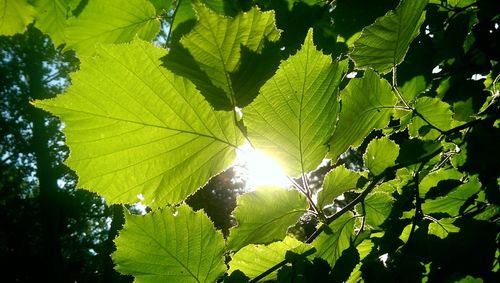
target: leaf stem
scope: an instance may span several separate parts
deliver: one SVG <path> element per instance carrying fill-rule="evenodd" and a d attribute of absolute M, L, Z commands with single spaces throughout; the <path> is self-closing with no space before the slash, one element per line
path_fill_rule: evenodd
<path fill-rule="evenodd" d="M 179 9 L 180 5 L 182 1 L 183 0 L 178 0 L 177 2 L 176 0 L 176 5 L 173 13 L 170 20 L 170 24 L 169 31 L 166 38 L 165 43 L 165 47 L 166 49 L 169 45 L 171 37 L 173 26 L 173 24 L 175 20 L 176 15 Z"/>

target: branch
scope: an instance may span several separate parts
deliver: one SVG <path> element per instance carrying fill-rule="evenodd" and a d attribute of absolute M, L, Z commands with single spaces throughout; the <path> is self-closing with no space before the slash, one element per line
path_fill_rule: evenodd
<path fill-rule="evenodd" d="M 388 168 L 384 170 L 384 172 L 379 175 L 375 176 L 363 192 L 362 192 L 352 201 L 339 211 L 330 217 L 328 217 L 326 222 L 317 228 L 317 229 L 306 241 L 306 243 L 310 243 L 331 223 L 345 213 L 349 211 L 355 207 L 355 205 L 364 200 L 367 195 L 377 186 L 379 182 L 386 178 L 389 174 L 396 170 L 406 167 L 410 165 L 415 164 L 422 162 L 426 163 L 427 161 L 431 159 L 442 152 L 442 146 L 435 151 L 425 156 L 420 158 L 413 162 L 402 163 Z"/>

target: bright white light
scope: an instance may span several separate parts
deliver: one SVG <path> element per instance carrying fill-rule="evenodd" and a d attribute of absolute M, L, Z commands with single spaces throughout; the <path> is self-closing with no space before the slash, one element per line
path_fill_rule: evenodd
<path fill-rule="evenodd" d="M 442 70 L 442 69 L 438 64 L 432 71 L 433 74 L 436 74 L 441 72 Z"/>
<path fill-rule="evenodd" d="M 237 155 L 234 169 L 235 169 L 237 175 L 246 181 L 246 190 L 249 191 L 253 190 L 257 187 L 268 186 L 288 188 L 291 184 L 283 170 L 277 162 L 261 152 L 254 149 L 247 143 L 237 149 Z"/>
<path fill-rule="evenodd" d="M 479 74 L 473 74 L 471 77 L 472 80 L 476 81 L 480 80 L 488 78 L 487 77 L 483 75 Z"/>

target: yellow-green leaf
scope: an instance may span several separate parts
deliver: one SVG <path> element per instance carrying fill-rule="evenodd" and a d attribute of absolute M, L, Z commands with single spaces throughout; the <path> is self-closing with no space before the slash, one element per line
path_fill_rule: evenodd
<path fill-rule="evenodd" d="M 202 211 L 194 212 L 186 205 L 182 205 L 173 211 L 169 208 L 142 216 L 126 215 L 125 225 L 119 236 L 115 241 L 117 250 L 112 256 L 118 271 L 124 274 L 132 274 L 135 278 L 135 282 L 177 282 L 181 283 L 188 282 L 214 282 L 222 275 L 226 268 L 224 262 L 224 253 L 225 249 L 223 236 L 220 231 L 216 231 L 212 222 Z"/>
<path fill-rule="evenodd" d="M 118 203 L 135 203 L 141 199 L 144 204 L 158 206 L 180 202 L 203 185 L 213 176 L 228 167 L 235 159 L 235 149 L 244 140 L 233 123 L 231 113 L 214 111 L 190 82 L 169 72 L 160 66 L 160 59 L 166 52 L 146 42 L 137 40 L 130 44 L 104 45 L 98 48 L 95 56 L 82 58 L 80 70 L 72 75 L 72 85 L 65 94 L 49 100 L 38 101 L 36 105 L 60 117 L 66 126 L 64 130 L 71 153 L 66 163 L 78 173 L 78 186 L 100 193 L 109 204 Z"/>
<path fill-rule="evenodd" d="M 25 30 L 27 26 L 33 19 L 35 13 L 35 9 L 29 4 L 27 0 L 0 0 L 0 35 L 13 35 L 17 33 L 21 33 Z"/>
<path fill-rule="evenodd" d="M 315 169 L 324 158 L 328 150 L 327 143 L 332 134 L 339 107 L 337 98 L 338 94 L 338 87 L 347 67 L 347 61 L 333 62 L 330 57 L 317 50 L 313 42 L 312 28 L 310 29 L 304 43 L 299 51 L 282 63 L 274 76 L 261 87 L 259 96 L 248 106 L 243 110 L 244 114 L 243 118 L 248 130 L 248 134 L 254 146 L 276 159 L 290 176 L 297 176 Z"/>

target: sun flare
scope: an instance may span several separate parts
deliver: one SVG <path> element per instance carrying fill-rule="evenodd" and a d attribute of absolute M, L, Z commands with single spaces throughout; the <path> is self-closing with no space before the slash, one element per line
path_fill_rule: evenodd
<path fill-rule="evenodd" d="M 291 184 L 289 180 L 280 165 L 274 160 L 265 154 L 251 147 L 250 144 L 246 143 L 237 150 L 237 156 L 235 164 L 235 170 L 238 177 L 246 181 L 245 190 L 250 191 L 258 187 L 265 186 L 270 186 L 288 188 Z"/>

